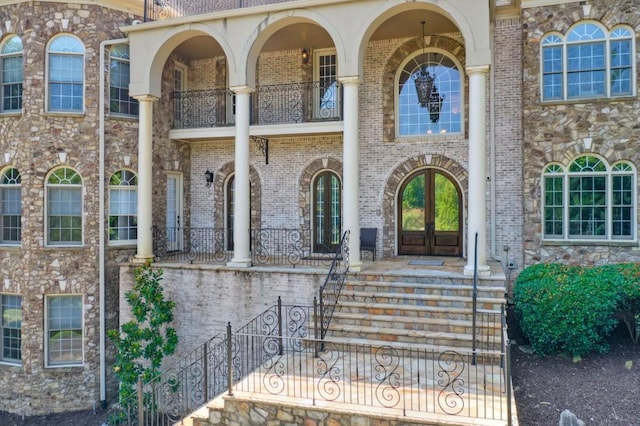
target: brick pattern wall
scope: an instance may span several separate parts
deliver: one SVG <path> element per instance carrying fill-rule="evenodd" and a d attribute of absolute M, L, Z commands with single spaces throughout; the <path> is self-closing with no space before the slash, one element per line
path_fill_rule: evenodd
<path fill-rule="evenodd" d="M 594 0 L 589 2 L 591 6 L 590 16 L 583 17 L 583 7 L 577 3 L 531 8 L 523 11 L 523 118 L 524 147 L 523 152 L 524 264 L 555 261 L 568 263 L 597 264 L 616 262 L 639 261 L 640 255 L 637 245 L 608 243 L 596 244 L 581 244 L 577 242 L 562 244 L 544 242 L 542 236 L 542 200 L 541 177 L 544 166 L 550 162 L 556 161 L 566 166 L 579 154 L 593 153 L 601 156 L 610 164 L 620 159 L 628 160 L 638 167 L 640 160 L 637 145 L 639 135 L 637 121 L 640 104 L 637 97 L 615 100 L 573 101 L 542 103 L 540 99 L 540 41 L 544 34 L 551 31 L 566 33 L 570 26 L 585 18 L 596 20 L 609 29 L 618 24 L 623 23 L 637 29 L 640 25 L 637 3 L 623 0 Z M 640 58 L 636 41 L 636 67 Z M 592 142 L 590 147 L 584 141 L 590 138 Z"/>

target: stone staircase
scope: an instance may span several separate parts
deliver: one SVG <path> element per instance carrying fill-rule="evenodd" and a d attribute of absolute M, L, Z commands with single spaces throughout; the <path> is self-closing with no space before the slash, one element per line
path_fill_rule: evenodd
<path fill-rule="evenodd" d="M 343 289 L 327 335 L 332 342 L 374 345 L 387 345 L 436 351 L 472 349 L 472 311 L 473 279 L 463 275 L 433 276 L 376 274 L 350 276 Z M 488 342 L 493 342 L 492 348 L 501 342 L 500 311 L 505 301 L 505 280 L 493 279 L 478 279 L 478 286 L 476 330 L 477 347 L 482 348 Z"/>

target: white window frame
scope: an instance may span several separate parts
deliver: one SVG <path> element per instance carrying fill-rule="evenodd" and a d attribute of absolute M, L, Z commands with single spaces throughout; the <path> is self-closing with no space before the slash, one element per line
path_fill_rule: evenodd
<path fill-rule="evenodd" d="M 553 162 L 544 166 L 541 181 L 541 234 L 543 241 L 557 241 L 577 243 L 590 243 L 594 244 L 603 243 L 637 243 L 637 194 L 637 169 L 630 161 L 617 161 L 611 166 L 601 157 L 593 153 L 589 153 L 573 158 L 566 167 Z M 603 236 L 588 236 L 570 235 L 570 178 L 582 176 L 590 177 L 603 176 L 606 180 L 605 232 Z M 614 176 L 630 176 L 632 180 L 632 187 L 630 191 L 632 199 L 630 203 L 631 209 L 631 223 L 630 236 L 613 236 L 613 180 Z M 545 216 L 546 208 L 546 182 L 547 178 L 562 178 L 562 235 L 547 235 L 545 228 L 546 222 Z M 575 172 L 569 171 L 572 164 L 579 158 L 584 156 L 595 157 L 604 164 L 606 171 L 598 172 Z M 629 165 L 632 171 L 624 172 L 615 171 L 615 167 L 619 164 Z M 547 173 L 547 169 L 553 165 L 558 170 L 552 173 Z"/>
<path fill-rule="evenodd" d="M 74 168 L 64 166 L 54 169 L 46 176 L 45 185 L 45 234 L 46 246 L 51 247 L 78 247 L 84 245 L 84 227 L 85 223 L 84 216 L 84 185 L 82 177 Z M 50 189 L 56 188 L 75 188 L 80 191 L 80 196 L 81 210 L 79 216 L 81 220 L 81 236 L 80 241 L 58 242 L 51 242 L 50 235 L 49 223 L 51 211 L 50 204 Z M 82 183 L 79 184 L 53 184 L 49 182 L 54 173 L 62 169 L 68 169 L 76 173 Z"/>
<path fill-rule="evenodd" d="M 8 167 L 0 171 L 0 245 L 8 245 L 13 246 L 21 244 L 21 219 L 22 221 L 21 176 L 19 170 L 13 167 Z M 17 240 L 4 240 L 4 234 L 5 230 L 4 223 L 5 216 L 9 216 L 11 217 L 18 216 L 19 223 L 17 228 L 20 235 Z M 19 215 L 9 214 L 5 214 L 5 194 L 10 190 L 18 190 L 19 197 L 18 201 Z M 9 228 L 14 229 L 11 225 Z"/>
<path fill-rule="evenodd" d="M 46 51 L 46 71 L 45 75 L 46 83 L 45 87 L 46 105 L 46 110 L 48 113 L 65 114 L 84 114 L 85 110 L 85 104 L 86 78 L 85 71 L 86 67 L 85 62 L 85 58 L 86 48 L 81 40 L 77 37 L 68 33 L 63 33 L 56 36 L 49 41 Z M 82 84 L 81 108 L 77 109 L 71 108 L 67 109 L 59 108 L 53 108 L 51 104 L 51 99 L 52 93 L 51 86 L 53 83 L 51 80 L 51 55 L 73 58 L 81 57 L 82 61 L 82 81 L 65 82 L 74 85 Z M 82 52 L 53 51 L 52 47 L 56 41 L 65 37 L 74 38 L 82 47 Z"/>
<path fill-rule="evenodd" d="M 111 177 L 109 181 L 109 238 L 108 236 L 109 245 L 126 245 L 136 243 L 137 239 L 117 239 L 119 238 L 112 239 L 111 234 L 112 231 L 111 222 L 112 217 L 121 218 L 132 218 L 136 221 L 136 226 L 129 226 L 112 228 L 118 234 L 120 234 L 118 230 L 124 228 L 131 232 L 134 227 L 136 231 L 137 236 L 137 216 L 138 212 L 137 205 L 137 195 L 138 191 L 137 180 L 137 174 L 130 170 L 126 169 L 122 169 L 115 172 Z M 134 214 L 124 214 L 120 213 L 116 214 L 113 211 L 114 193 L 127 194 L 133 193 L 133 203 L 126 203 L 131 204 L 134 210 Z M 131 174 L 130 179 L 121 181 L 121 184 L 114 184 L 113 180 L 116 175 L 121 172 Z M 132 180 L 135 184 L 131 184 Z"/>
<path fill-rule="evenodd" d="M 540 98 L 542 102 L 547 103 L 570 101 L 580 101 L 590 99 L 636 97 L 636 49 L 635 42 L 636 32 L 628 25 L 616 25 L 610 31 L 598 22 L 589 20 L 576 23 L 564 35 L 555 31 L 546 34 L 541 38 L 540 47 L 540 68 L 539 72 L 540 90 Z M 599 94 L 580 96 L 569 96 L 568 46 L 587 45 L 601 42 L 605 46 L 604 57 L 605 88 L 603 94 Z M 611 44 L 620 40 L 628 40 L 630 44 L 630 85 L 631 93 L 612 94 L 611 76 L 613 67 L 611 61 L 612 57 Z M 560 47 L 562 53 L 561 64 L 561 72 L 556 72 L 555 75 L 561 75 L 561 96 L 545 98 L 545 86 L 544 77 L 552 72 L 545 73 L 545 48 Z M 594 25 L 600 29 L 604 35 L 602 39 L 588 40 L 567 40 L 573 31 L 583 25 Z M 630 32 L 630 37 L 615 37 L 615 31 L 622 30 Z"/>
<path fill-rule="evenodd" d="M 22 41 L 18 35 L 10 35 L 4 39 L 0 47 L 0 86 L 0 111 L 3 113 L 16 113 L 22 111 L 22 107 L 23 99 L 22 99 L 24 75 L 24 64 L 23 53 L 24 55 Z M 13 81 L 6 84 L 4 80 L 5 72 L 5 60 L 17 59 L 19 57 L 21 65 L 20 68 L 20 82 Z M 5 99 L 11 99 L 18 98 L 20 106 L 19 108 L 11 109 L 5 109 Z M 9 52 L 5 52 L 5 48 L 14 40 L 20 41 L 20 50 L 14 50 Z M 19 84 L 20 96 L 7 96 L 6 90 Z"/>
<path fill-rule="evenodd" d="M 84 319 L 85 314 L 84 303 L 84 298 L 82 294 L 50 294 L 45 296 L 45 327 L 44 336 L 45 358 L 45 366 L 48 368 L 73 367 L 84 366 L 84 352 L 85 354 L 84 341 L 85 334 Z M 80 314 L 80 328 L 79 328 L 81 335 L 80 339 L 81 345 L 81 356 L 79 361 L 75 360 L 64 362 L 65 361 L 52 362 L 50 352 L 52 349 L 50 346 L 50 320 L 51 316 L 50 307 L 51 300 L 55 298 L 80 298 L 81 309 Z M 63 332 L 70 330 L 79 330 L 76 328 L 60 328 L 59 330 Z"/>
<path fill-rule="evenodd" d="M 318 119 L 339 118 L 341 113 L 341 99 L 342 89 L 338 79 L 339 72 L 336 49 L 331 48 L 325 49 L 317 49 L 313 51 L 313 79 L 314 83 L 313 98 L 313 110 L 314 118 Z M 335 60 L 335 71 L 334 80 L 330 85 L 332 92 L 327 91 L 323 92 L 324 87 L 321 87 L 321 57 L 333 56 Z M 321 104 L 323 100 L 322 97 L 327 95 L 327 93 L 334 93 L 330 95 L 331 101 L 334 105 L 331 107 L 323 108 Z"/>
<path fill-rule="evenodd" d="M 5 327 L 5 319 L 10 318 L 5 309 L 5 298 L 12 297 L 18 298 L 19 306 L 19 322 L 21 323 L 23 315 L 22 300 L 22 295 L 3 293 L 0 296 L 0 328 L 2 329 L 2 333 L 0 333 L 0 363 L 14 365 L 22 365 L 22 355 L 21 346 L 22 340 L 21 325 L 18 327 Z M 17 339 L 19 343 L 18 351 L 20 352 L 20 358 L 12 358 L 4 356 L 5 346 L 4 348 L 5 336 L 5 330 L 18 330 L 18 335 Z M 10 339 L 15 339 L 17 338 L 9 336 Z"/>

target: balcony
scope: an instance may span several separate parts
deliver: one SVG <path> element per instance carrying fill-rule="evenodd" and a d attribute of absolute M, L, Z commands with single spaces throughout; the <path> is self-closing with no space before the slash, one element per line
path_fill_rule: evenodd
<path fill-rule="evenodd" d="M 198 15 L 216 12 L 280 3 L 290 2 L 293 0 L 144 0 L 145 11 L 144 18 L 145 22 L 150 21 L 164 20 L 181 17 Z"/>
<path fill-rule="evenodd" d="M 271 125 L 334 121 L 341 121 L 343 109 L 342 88 L 338 82 L 334 81 L 329 84 L 321 82 L 296 83 L 266 86 L 259 86 L 251 96 L 251 110 L 250 125 Z M 182 92 L 176 92 L 172 94 L 174 110 L 173 129 L 189 129 L 233 126 L 235 121 L 235 97 L 232 92 L 226 89 L 213 89 Z"/>

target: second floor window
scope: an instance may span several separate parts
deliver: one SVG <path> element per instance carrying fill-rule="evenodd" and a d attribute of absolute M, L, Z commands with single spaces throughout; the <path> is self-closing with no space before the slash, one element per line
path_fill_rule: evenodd
<path fill-rule="evenodd" d="M 110 113 L 138 116 L 138 101 L 129 96 L 130 68 L 129 46 L 124 44 L 112 47 L 110 51 Z"/>
<path fill-rule="evenodd" d="M 439 52 L 428 51 L 416 54 L 407 60 L 396 75 L 397 93 L 397 135 L 402 136 L 407 136 L 433 134 L 462 133 L 462 79 L 459 66 L 451 57 Z M 428 101 L 421 105 L 419 100 L 416 80 L 420 78 L 430 81 Z"/>
<path fill-rule="evenodd" d="M 84 56 L 85 48 L 81 41 L 73 35 L 64 34 L 53 39 L 48 48 L 48 111 L 59 112 L 73 112 L 81 113 L 84 109 Z"/>
<path fill-rule="evenodd" d="M 542 58 L 541 62 L 542 74 L 542 100 L 547 101 L 632 96 L 635 88 L 634 65 L 635 53 L 633 44 L 634 34 L 632 29 L 625 26 L 618 26 L 609 32 L 592 21 L 575 25 L 567 34 L 552 33 L 542 38 Z"/>
<path fill-rule="evenodd" d="M 23 73 L 23 48 L 21 39 L 14 35 L 6 39 L 3 43 L 0 49 L 1 83 L 1 91 L 2 101 L 1 108 L 2 112 L 20 111 L 22 107 Z"/>
<path fill-rule="evenodd" d="M 59 246 L 77 246 L 82 244 L 83 232 L 82 210 L 83 202 L 83 190 L 82 179 L 76 171 L 70 168 L 59 168 L 52 172 L 47 179 L 47 244 Z"/>
<path fill-rule="evenodd" d="M 8 168 L 0 173 L 0 244 L 5 244 L 9 245 L 19 244 L 21 240 L 21 177 L 19 171 L 14 168 Z"/>

